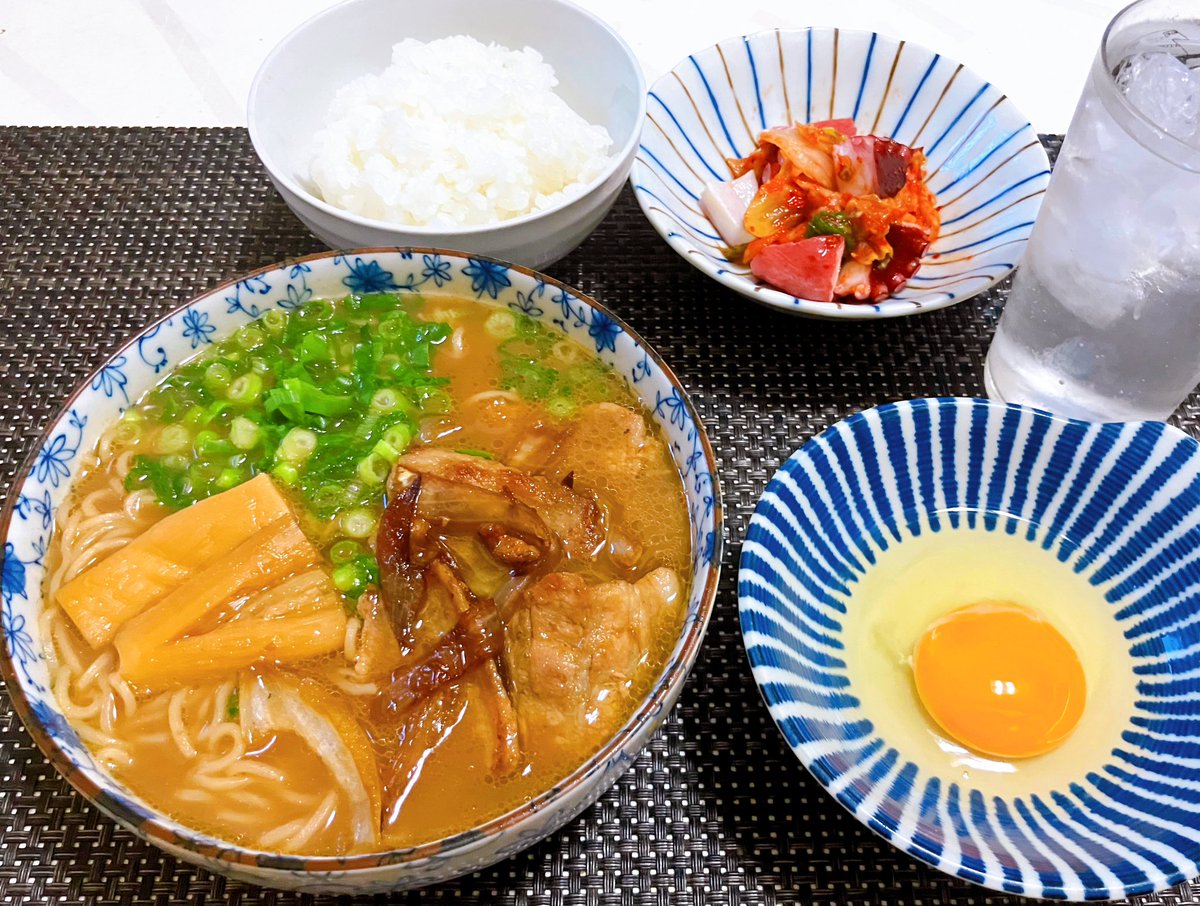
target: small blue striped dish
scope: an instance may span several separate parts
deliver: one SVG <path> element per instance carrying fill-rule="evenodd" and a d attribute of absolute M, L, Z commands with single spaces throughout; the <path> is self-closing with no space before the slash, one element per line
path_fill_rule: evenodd
<path fill-rule="evenodd" d="M 770 30 L 727 40 L 690 56 L 652 85 L 641 145 L 630 177 L 637 197 L 651 224 L 684 259 L 726 286 L 762 304 L 805 316 L 859 319 L 901 316 L 944 307 L 971 297 L 998 282 L 1017 266 L 1050 176 L 1048 158 L 1024 115 L 996 88 L 963 65 L 920 46 L 873 33 L 838 29 Z M 794 121 L 808 122 L 834 118 L 854 118 L 861 132 L 880 134 L 926 151 L 930 184 L 941 207 L 942 231 L 907 288 L 880 304 L 840 304 L 799 299 L 759 283 L 745 266 L 727 260 L 722 241 L 699 207 L 699 197 L 705 181 L 731 178 L 725 159 L 748 155 L 762 130 Z"/>
<path fill-rule="evenodd" d="M 850 417 L 808 442 L 785 463 L 767 487 L 750 524 L 741 557 L 739 583 L 741 628 L 756 681 L 782 734 L 805 767 L 858 819 L 899 848 L 949 874 L 1004 892 L 1055 899 L 1109 899 L 1151 892 L 1200 873 L 1200 444 L 1163 423 L 1098 424 L 1062 419 L 1038 410 L 981 400 L 925 399 L 881 406 Z M 1072 581 L 1095 587 L 1099 626 L 1117 641 L 1100 653 L 1101 669 L 1128 656 L 1128 713 L 1110 697 L 1087 704 L 1111 729 L 1111 746 L 1082 741 L 1083 758 L 1070 755 L 1032 789 L 1001 792 L 913 756 L 918 743 L 878 729 L 889 717 L 864 705 L 871 699 L 846 662 L 860 663 L 845 639 L 858 638 L 853 590 L 889 548 L 917 534 L 969 529 L 1010 535 L 1006 544 L 1030 543 L 1029 557 L 1044 557 Z"/>

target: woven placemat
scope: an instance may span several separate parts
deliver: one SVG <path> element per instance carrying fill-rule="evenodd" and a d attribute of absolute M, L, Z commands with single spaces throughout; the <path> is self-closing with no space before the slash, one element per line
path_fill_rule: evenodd
<path fill-rule="evenodd" d="M 890 400 L 931 395 L 980 395 L 983 358 L 1003 300 L 1003 288 L 943 311 L 886 323 L 826 323 L 794 319 L 756 307 L 690 268 L 656 236 L 627 190 L 599 231 L 549 273 L 612 306 L 660 351 L 692 393 L 719 456 L 728 518 L 723 581 L 705 645 L 680 703 L 631 771 L 591 809 L 567 828 L 512 860 L 454 883 L 407 895 L 412 901 L 537 904 L 769 904 L 793 902 L 880 906 L 889 904 L 993 904 L 1016 902 L 943 876 L 891 848 L 843 811 L 798 764 L 769 718 L 748 669 L 738 631 L 735 575 L 741 539 L 762 488 L 779 464 L 802 442 L 851 412 Z M 69 389 L 139 327 L 198 292 L 244 271 L 320 248 L 273 191 L 242 130 L 0 128 L 0 490 L 7 495 L 16 466 Z M 249 888 L 179 863 L 114 825 L 72 791 L 49 767 L 0 696 L 0 903 L 191 904 L 290 904 L 314 898 Z M 1200 903 L 1199 888 L 1182 887 L 1140 903 Z M 1193 398 L 1177 421 L 1195 433 L 1199 411 Z"/>

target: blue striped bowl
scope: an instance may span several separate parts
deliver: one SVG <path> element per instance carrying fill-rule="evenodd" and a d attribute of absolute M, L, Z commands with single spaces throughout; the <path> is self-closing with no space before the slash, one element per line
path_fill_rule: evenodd
<path fill-rule="evenodd" d="M 1049 160 L 1027 120 L 999 90 L 961 64 L 918 45 L 869 32 L 816 28 L 797 30 L 774 30 L 727 40 L 688 57 L 651 87 L 641 145 L 630 177 L 637 197 L 650 223 L 684 259 L 728 287 L 764 305 L 807 316 L 860 319 L 900 316 L 945 307 L 985 290 L 1006 276 L 1020 259 L 1049 177 Z M 846 117 L 854 118 L 861 131 L 881 134 L 926 150 L 930 183 L 940 202 L 943 228 L 919 270 L 903 291 L 880 304 L 839 304 L 800 299 L 758 283 L 744 266 L 730 262 L 722 252 L 722 241 L 699 207 L 698 199 L 705 181 L 731 178 L 724 158 L 748 155 L 762 130 L 784 123 Z"/>
<path fill-rule="evenodd" d="M 1163 423 L 1096 424 L 1062 419 L 1034 409 L 979 400 L 935 399 L 884 405 L 839 422 L 796 452 L 769 483 L 750 525 L 741 556 L 739 583 L 740 624 L 753 672 L 778 727 L 804 766 L 855 816 L 894 845 L 947 873 L 995 889 L 1029 896 L 1073 900 L 1116 898 L 1158 890 L 1199 874 L 1200 844 L 1200 444 Z M 940 780 L 914 761 L 904 743 L 883 738 L 844 667 L 844 630 L 855 618 L 848 592 L 882 552 L 905 536 L 962 524 L 1022 537 L 1050 552 L 1101 591 L 1127 643 L 1136 683 L 1132 711 L 1111 752 L 1096 752 L 1094 766 L 1067 764 L 1069 776 L 1049 778 L 1050 792 L 1006 796 L 984 795 L 968 781 Z"/>

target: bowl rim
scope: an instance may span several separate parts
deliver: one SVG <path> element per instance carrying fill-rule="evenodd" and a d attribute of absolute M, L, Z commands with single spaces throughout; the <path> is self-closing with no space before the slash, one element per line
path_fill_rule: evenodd
<path fill-rule="evenodd" d="M 636 81 L 637 106 L 630 135 L 621 147 L 610 152 L 604 168 L 575 194 L 541 210 L 530 212 L 511 219 L 471 225 L 442 227 L 400 224 L 356 214 L 331 204 L 315 195 L 301 184 L 292 173 L 286 171 L 271 152 L 260 130 L 259 92 L 271 66 L 286 53 L 287 46 L 301 33 L 318 26 L 326 19 L 340 14 L 347 7 L 376 2 L 378 0 L 342 0 L 313 15 L 289 31 L 266 55 L 256 71 L 247 96 L 246 111 L 247 128 L 254 151 L 271 178 L 306 204 L 341 221 L 363 227 L 409 236 L 436 239 L 443 237 L 469 237 L 533 223 L 558 213 L 590 195 L 620 170 L 637 151 L 647 111 L 647 88 L 645 75 L 639 59 L 631 47 L 615 29 L 597 15 L 570 0 L 537 0 L 543 3 L 565 7 L 579 13 L 612 38 L 631 64 Z"/>
<path fill-rule="evenodd" d="M 913 316 L 946 308 L 966 301 L 992 288 L 1010 275 L 1019 263 L 1019 258 L 1007 269 L 977 286 L 956 295 L 940 292 L 940 297 L 929 302 L 888 298 L 876 303 L 853 303 L 823 302 L 794 296 L 729 271 L 709 259 L 689 254 L 692 244 L 679 235 L 670 236 L 671 229 L 662 230 L 652 209 L 653 202 L 639 186 L 639 172 L 650 169 L 638 154 L 634 156 L 629 181 L 643 214 L 661 238 L 682 258 L 711 279 L 766 308 L 795 316 L 838 321 L 863 321 Z M 974 69 L 953 57 L 936 51 L 919 42 L 894 37 L 887 33 L 866 29 L 829 26 L 799 26 L 770 28 L 720 39 L 681 58 L 649 86 L 648 97 L 693 58 L 716 52 L 725 45 L 739 41 L 745 42 L 773 35 L 777 36 L 822 33 L 844 34 L 884 40 L 938 57 L 978 80 L 982 86 L 995 88 L 1001 95 L 1000 104 L 1008 106 L 1024 124 L 1017 132 L 1034 140 L 1035 150 L 1044 159 L 1046 172 L 1041 181 L 1044 195 L 1051 168 L 1048 156 L 1028 118 L 1008 95 Z"/>
<path fill-rule="evenodd" d="M 939 855 L 923 844 L 915 830 L 905 834 L 897 827 L 882 826 L 869 815 L 860 815 L 848 792 L 849 786 L 835 792 L 829 786 L 842 775 L 820 767 L 818 758 L 805 756 L 792 745 L 776 716 L 776 707 L 785 703 L 773 684 L 760 678 L 766 665 L 756 658 L 745 639 L 747 629 L 744 599 L 740 586 L 745 550 L 743 545 L 738 562 L 738 587 L 739 635 L 755 684 L 777 730 L 794 757 L 819 784 L 824 792 L 835 801 L 853 818 L 891 846 L 944 874 L 1002 894 L 1032 897 L 1036 895 L 1013 887 L 1022 883 L 1005 877 L 1003 869 L 984 864 L 978 879 L 961 874 L 964 865 L 961 852 L 956 863 L 941 865 Z M 767 490 L 788 465 L 810 445 L 829 438 L 839 426 L 859 422 L 872 412 L 885 414 L 913 408 L 918 405 L 937 406 L 983 405 L 992 410 L 1029 413 L 1034 420 L 1045 420 L 1097 430 L 1113 425 L 1125 428 L 1141 428 L 1147 425 L 1160 426 L 1164 434 L 1191 443 L 1194 455 L 1200 455 L 1200 441 L 1171 424 L 1149 420 L 1091 422 L 1060 415 L 1029 405 L 1002 402 L 984 397 L 962 397 L 940 396 L 896 400 L 862 408 L 834 421 L 802 443 L 780 463 L 764 487 L 747 524 L 743 542 L 748 539 L 760 517 L 759 506 Z M 1122 899 L 1164 889 L 1149 883 L 1131 884 L 1121 880 L 1119 888 L 1103 888 L 1103 896 L 1098 896 L 1099 890 L 1085 886 L 1063 886 L 1060 895 L 1043 896 L 1042 899 L 1070 902 Z M 800 742 L 813 742 L 825 738 L 805 732 Z M 1171 885 L 1192 875 L 1169 877 Z M 1200 870 L 1200 862 L 1193 862 L 1192 874 Z"/>
<path fill-rule="evenodd" d="M 20 489 L 31 473 L 35 459 L 57 425 L 108 362 L 133 348 L 146 332 L 185 312 L 192 306 L 249 279 L 308 262 L 349 255 L 407 254 L 437 255 L 462 261 L 469 258 L 498 264 L 567 293 L 614 321 L 641 349 L 677 389 L 692 420 L 712 477 L 713 550 L 699 598 L 697 619 L 680 627 L 681 651 L 673 666 L 668 664 L 632 714 L 589 758 L 552 786 L 516 808 L 462 832 L 412 846 L 339 856 L 312 856 L 277 853 L 238 845 L 170 819 L 183 833 L 163 821 L 166 815 L 99 768 L 121 792 L 109 792 L 85 775 L 33 711 L 8 646 L 0 644 L 0 668 L 13 708 L 50 765 L 80 794 L 126 828 L 156 844 L 237 866 L 252 866 L 269 871 L 291 871 L 344 874 L 411 864 L 478 848 L 485 840 L 520 824 L 581 785 L 587 777 L 623 750 L 629 740 L 648 727 L 656 728 L 670 711 L 663 706 L 683 689 L 698 654 L 713 611 L 720 578 L 724 540 L 724 512 L 717 457 L 691 395 L 655 349 L 614 312 L 585 293 L 533 269 L 491 257 L 446 248 L 385 246 L 321 252 L 289 258 L 236 276 L 199 293 L 140 328 L 79 381 L 33 439 L 28 453 L 21 461 L 0 512 L 0 539 L 7 539 Z M 629 754 L 635 756 L 648 744 L 648 739 Z M 531 839 L 520 848 L 531 846 L 537 839 Z"/>

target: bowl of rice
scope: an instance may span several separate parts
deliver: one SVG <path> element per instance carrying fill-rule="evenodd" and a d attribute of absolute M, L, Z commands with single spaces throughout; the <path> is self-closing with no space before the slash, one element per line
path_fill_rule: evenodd
<path fill-rule="evenodd" d="M 282 40 L 261 64 L 248 98 L 248 127 L 253 146 L 286 204 L 317 237 L 334 249 L 410 245 L 446 247 L 506 259 L 535 269 L 561 258 L 583 241 L 608 212 L 629 174 L 645 114 L 645 82 L 631 48 L 604 22 L 566 0 L 523 0 L 503 4 L 480 0 L 347 0 L 309 19 Z"/>

